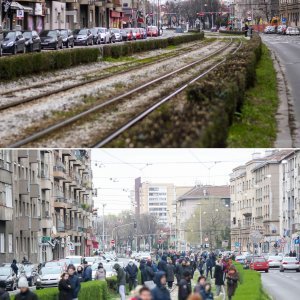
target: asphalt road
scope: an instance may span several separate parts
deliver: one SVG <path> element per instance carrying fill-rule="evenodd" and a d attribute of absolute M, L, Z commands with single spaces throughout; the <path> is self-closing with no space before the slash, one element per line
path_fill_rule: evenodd
<path fill-rule="evenodd" d="M 294 102 L 294 112 L 297 123 L 300 124 L 300 91 L 299 87 L 300 81 L 299 82 L 300 74 L 300 36 L 285 36 L 273 34 L 268 35 L 263 33 L 261 36 L 263 41 L 276 53 L 279 58 L 284 69 Z"/>
<path fill-rule="evenodd" d="M 299 286 L 300 278 L 300 274 L 294 271 L 290 271 L 280 272 L 279 269 L 270 269 L 268 273 L 262 273 L 261 278 L 262 276 L 262 282 L 265 289 L 269 295 L 273 297 L 273 300 L 294 300 L 299 299 L 300 289 L 300 284 Z"/>

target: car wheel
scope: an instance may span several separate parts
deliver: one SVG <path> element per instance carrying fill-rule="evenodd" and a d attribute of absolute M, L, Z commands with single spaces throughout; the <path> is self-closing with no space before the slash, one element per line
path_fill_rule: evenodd
<path fill-rule="evenodd" d="M 266 273 L 270 272 L 268 271 L 270 270 L 265 270 Z"/>
<path fill-rule="evenodd" d="M 280 272 L 284 272 L 284 269 L 280 269 Z"/>
<path fill-rule="evenodd" d="M 13 50 L 13 54 L 16 55 L 18 51 L 17 50 L 17 46 L 15 45 Z"/>
<path fill-rule="evenodd" d="M 300 269 L 296 269 L 296 272 L 300 272 Z"/>

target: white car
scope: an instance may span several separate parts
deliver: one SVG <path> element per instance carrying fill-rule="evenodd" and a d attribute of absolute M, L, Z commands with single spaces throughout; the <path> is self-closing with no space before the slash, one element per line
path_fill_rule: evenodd
<path fill-rule="evenodd" d="M 99 29 L 101 37 L 101 43 L 107 44 L 105 43 L 110 43 L 110 33 L 108 29 L 104 27 L 96 27 L 94 28 Z"/>
<path fill-rule="evenodd" d="M 90 266 L 94 264 L 97 260 L 96 257 L 84 257 L 84 259 L 88 264 Z"/>
<path fill-rule="evenodd" d="M 280 272 L 284 272 L 286 270 L 295 270 L 296 272 L 300 272 L 300 267 L 298 259 L 295 257 L 284 257 L 281 262 L 280 265 Z"/>
<path fill-rule="evenodd" d="M 269 256 L 268 259 L 270 269 L 272 267 L 280 267 L 282 259 L 282 257 L 280 256 Z"/>
<path fill-rule="evenodd" d="M 122 42 L 122 37 L 121 30 L 118 28 L 111 28 L 110 30 L 113 34 L 114 32 L 115 37 L 115 41 L 118 42 Z"/>
<path fill-rule="evenodd" d="M 39 275 L 36 282 L 36 289 L 38 289 L 50 287 L 57 287 L 59 282 L 61 278 L 61 274 L 63 273 L 63 268 L 59 267 L 44 267 L 40 270 Z"/>
<path fill-rule="evenodd" d="M 236 256 L 235 261 L 240 263 L 243 264 L 244 264 L 245 260 L 246 260 L 246 256 L 242 255 L 238 256 Z"/>
<path fill-rule="evenodd" d="M 296 27 L 288 27 L 286 30 L 286 35 L 299 35 L 300 33 L 298 28 Z"/>
<path fill-rule="evenodd" d="M 82 265 L 83 259 L 83 257 L 81 256 L 68 256 L 65 258 L 70 260 L 70 264 L 73 264 L 77 270 L 77 268 L 80 264 L 81 265 Z"/>

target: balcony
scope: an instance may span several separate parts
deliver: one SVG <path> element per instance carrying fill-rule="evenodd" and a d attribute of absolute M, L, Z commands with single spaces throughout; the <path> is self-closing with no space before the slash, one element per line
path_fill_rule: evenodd
<path fill-rule="evenodd" d="M 242 208 L 241 211 L 244 216 L 248 216 L 247 217 L 252 215 L 252 207 L 245 207 L 247 208 Z"/>
<path fill-rule="evenodd" d="M 61 166 L 54 166 L 53 169 L 53 174 L 54 178 L 59 179 L 66 179 L 66 177 L 65 168 Z"/>
<path fill-rule="evenodd" d="M 51 218 L 42 218 L 40 222 L 40 227 L 43 228 L 52 229 L 53 227 L 53 223 Z"/>
<path fill-rule="evenodd" d="M 55 201 L 54 200 L 53 206 L 54 204 L 54 208 L 62 208 L 69 209 L 73 206 L 71 204 L 66 201 L 68 200 L 66 200 L 63 192 L 55 189 L 53 197 Z"/>
<path fill-rule="evenodd" d="M 30 197 L 33 198 L 40 198 L 41 193 L 40 192 L 40 185 L 38 184 L 31 184 L 30 187 Z"/>
<path fill-rule="evenodd" d="M 29 216 L 22 216 L 20 217 L 19 217 L 16 223 L 17 224 L 18 224 L 20 230 L 27 231 L 29 230 Z"/>
<path fill-rule="evenodd" d="M 29 195 L 30 188 L 29 181 L 27 180 L 20 179 L 19 182 L 19 194 L 22 195 Z"/>
<path fill-rule="evenodd" d="M 71 156 L 72 154 L 71 150 L 69 149 L 62 149 L 62 155 L 65 156 Z M 72 3 L 73 2 L 78 2 L 75 0 L 68 0 L 70 1 L 66 0 L 66 2 Z"/>
<path fill-rule="evenodd" d="M 17 150 L 18 156 L 18 158 L 28 158 L 28 154 L 29 156 L 28 151 L 29 150 Z"/>
<path fill-rule="evenodd" d="M 4 206 L 0 206 L 0 220 L 3 221 L 12 221 L 13 219 L 13 208 L 11 208 Z"/>
<path fill-rule="evenodd" d="M 40 229 L 40 222 L 38 218 L 29 218 L 29 225 L 31 229 L 31 231 L 38 232 Z"/>
<path fill-rule="evenodd" d="M 29 163 L 36 163 L 40 162 L 41 158 L 40 160 L 40 151 L 38 150 L 30 150 L 29 153 Z"/>

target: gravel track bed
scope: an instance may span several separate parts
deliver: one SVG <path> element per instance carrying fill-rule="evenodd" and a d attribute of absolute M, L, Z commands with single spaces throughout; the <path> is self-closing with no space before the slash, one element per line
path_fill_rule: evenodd
<path fill-rule="evenodd" d="M 169 92 L 197 75 L 202 71 L 206 69 L 216 61 L 228 54 L 236 45 L 233 45 L 220 54 L 198 65 L 187 71 L 181 73 L 180 76 L 174 76 L 167 80 L 155 85 L 155 88 L 137 94 L 119 104 L 114 105 L 114 107 L 98 113 L 96 113 L 83 123 L 82 122 L 76 123 L 61 131 L 53 134 L 45 139 L 26 145 L 29 147 L 56 147 L 60 144 L 60 147 L 74 147 L 74 145 L 81 147 L 90 147 L 96 143 L 102 138 L 127 121 L 153 104 L 161 97 Z"/>
<path fill-rule="evenodd" d="M 162 62 L 138 70 L 130 71 L 125 74 L 116 75 L 106 80 L 105 79 L 79 87 L 74 90 L 67 91 L 47 97 L 43 97 L 42 100 L 38 100 L 33 103 L 24 104 L 17 107 L 18 109 L 11 108 L 0 113 L 0 118 L 2 121 L 0 124 L 0 142 L 2 146 L 8 145 L 21 137 L 27 136 L 30 129 L 36 130 L 40 127 L 44 127 L 51 124 L 54 114 L 61 112 L 64 114 L 73 109 L 85 104 L 89 101 L 89 97 L 93 95 L 106 100 L 113 95 L 127 89 L 132 85 L 136 85 L 140 82 L 144 82 L 156 77 L 160 74 L 165 74 L 177 68 L 206 55 L 211 52 L 221 48 L 226 43 L 217 41 L 196 50 L 188 53 L 179 57 L 174 57 Z M 64 116 L 59 117 L 64 119 Z M 77 146 L 75 143 L 73 146 Z"/>

